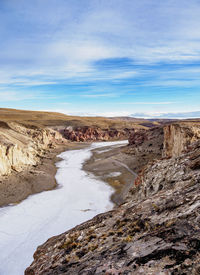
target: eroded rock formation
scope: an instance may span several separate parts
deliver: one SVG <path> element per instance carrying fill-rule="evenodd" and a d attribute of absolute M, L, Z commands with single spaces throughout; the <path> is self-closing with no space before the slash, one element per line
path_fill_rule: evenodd
<path fill-rule="evenodd" d="M 2 121 L 0 124 L 0 176 L 10 174 L 13 170 L 18 172 L 23 170 L 25 166 L 36 165 L 39 161 L 41 156 L 43 156 L 46 150 L 53 147 L 57 144 L 67 142 L 63 138 L 60 133 L 53 130 L 45 128 L 41 128 L 31 125 L 26 126 L 22 124 L 11 122 L 7 123 Z"/>
<path fill-rule="evenodd" d="M 96 127 L 90 127 L 86 126 L 84 127 L 78 127 L 74 129 L 71 127 L 64 129 L 63 134 L 66 139 L 73 141 L 81 142 L 94 141 L 99 141 L 118 140 L 128 138 L 129 135 L 131 131 L 130 129 L 119 130 L 115 129 L 103 129 Z"/>
<path fill-rule="evenodd" d="M 38 248 L 34 255 L 34 263 L 26 270 L 25 275 L 81 274 L 127 274 L 131 275 L 146 274 L 200 274 L 200 217 L 199 213 L 200 205 L 200 140 L 194 141 L 194 135 L 191 135 L 190 145 L 187 144 L 187 150 L 181 146 L 179 151 L 172 155 L 173 157 L 150 161 L 143 169 L 128 194 L 125 203 L 112 211 L 97 216 L 91 220 L 49 240 Z M 189 134 L 181 132 L 181 137 Z"/>

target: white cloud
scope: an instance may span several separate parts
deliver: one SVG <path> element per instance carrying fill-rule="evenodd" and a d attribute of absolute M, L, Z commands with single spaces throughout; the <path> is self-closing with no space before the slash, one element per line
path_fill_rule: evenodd
<path fill-rule="evenodd" d="M 27 71 L 36 71 L 38 75 L 59 78 L 59 75 L 67 78 L 87 74 L 93 77 L 96 72 L 91 62 L 100 59 L 116 57 L 128 57 L 133 59 L 138 62 L 147 63 L 154 63 L 163 61 L 174 62 L 182 62 L 190 60 L 199 60 L 200 36 L 198 30 L 200 26 L 200 7 L 198 2 L 191 0 L 189 4 L 186 0 L 180 1 L 173 1 L 157 2 L 144 0 L 140 2 L 136 1 L 102 1 L 102 3 L 95 1 L 88 1 L 79 7 L 71 1 L 62 1 L 59 5 L 52 1 L 38 1 L 35 6 L 26 3 L 26 1 L 21 1 L 17 7 L 15 0 L 8 5 L 12 8 L 13 18 L 16 20 L 27 24 L 27 29 L 24 25 L 24 33 L 20 39 L 10 30 L 8 24 L 8 33 L 12 34 L 5 46 L 7 47 L 2 47 L 0 56 L 7 64 L 7 72 L 11 71 L 11 75 L 18 75 L 19 67 L 25 76 Z M 112 72 L 109 77 L 113 75 L 117 78 L 129 77 L 132 73 Z M 22 11 L 22 17 L 18 18 L 16 15 L 18 11 Z M 40 11 L 45 7 L 46 9 L 45 15 Z M 8 65 L 10 60 L 11 60 L 10 69 Z M 9 20 L 4 16 L 5 21 Z M 34 24 L 35 28 L 31 28 Z"/>
<path fill-rule="evenodd" d="M 36 99 L 38 100 L 42 100 L 47 99 L 45 100 L 54 99 L 57 97 L 55 96 L 53 96 L 47 93 L 40 92 L 36 92 L 22 91 L 24 92 L 19 91 L 5 90 L 5 88 L 1 88 L 3 89 L 0 89 L 0 99 L 1 103 L 4 102 L 19 102 L 25 100 L 32 100 Z"/>
<path fill-rule="evenodd" d="M 78 112 L 72 111 L 74 112 L 70 111 L 72 112 L 68 111 L 70 112 L 64 112 L 64 114 L 72 115 L 85 116 L 95 116 L 102 117 L 100 116 L 105 117 L 112 117 L 125 116 L 129 116 L 130 114 L 129 112 L 123 111 L 118 111 L 114 112 L 116 111 L 110 112 Z"/>
<path fill-rule="evenodd" d="M 172 113 L 164 112 L 147 112 L 135 113 L 131 114 L 130 112 L 126 111 L 97 112 L 92 112 L 82 111 L 84 112 L 73 111 L 65 109 L 49 109 L 44 111 L 50 111 L 62 113 L 67 115 L 78 116 L 84 116 L 82 117 L 89 116 L 95 116 L 102 117 L 100 116 L 107 117 L 120 117 L 118 116 L 127 117 L 131 117 L 140 118 L 151 119 L 155 118 L 156 119 L 179 119 L 196 118 L 200 118 L 200 111 L 188 112 L 170 112 Z"/>
<path fill-rule="evenodd" d="M 121 95 L 120 91 L 121 87 L 117 87 L 118 82 L 131 78 L 130 89 L 134 89 L 137 85 L 148 91 L 149 86 L 162 87 L 189 87 L 200 86 L 199 75 L 199 68 L 186 69 L 182 68 L 177 69 L 167 68 L 163 71 L 158 68 L 151 67 L 151 65 L 165 63 L 172 64 L 176 63 L 180 64 L 194 63 L 200 60 L 200 16 L 200 8 L 199 1 L 194 0 L 188 1 L 184 0 L 180 1 L 128 0 L 95 1 L 91 0 L 84 1 L 62 0 L 36 0 L 34 4 L 26 0 L 14 1 L 5 1 L 4 13 L 0 10 L 0 31 L 1 43 L 0 60 L 1 68 L 0 77 L 1 101 L 17 101 L 36 98 L 46 98 L 40 93 L 36 94 L 29 90 L 29 86 L 60 84 L 94 82 L 96 86 L 92 88 L 92 92 L 85 93 L 81 97 L 90 98 L 111 98 Z M 144 108 L 149 110 L 151 105 L 155 105 L 162 110 L 175 102 L 173 98 L 161 97 L 158 101 L 148 102 L 148 98 L 140 98 L 140 89 L 135 89 L 134 93 L 137 93 L 137 102 L 130 102 L 122 104 L 149 105 Z M 105 69 L 99 69 L 95 62 L 102 59 L 112 59 L 126 58 L 132 61 L 134 65 L 144 65 L 145 69 L 135 66 L 133 70 L 129 65 L 121 67 L 116 64 Z M 110 83 L 115 83 L 117 92 L 105 92 L 108 86 L 97 93 L 99 81 Z M 25 95 L 12 90 L 23 88 L 24 85 L 27 89 Z M 122 110 L 116 115 L 131 114 Z M 60 93 L 55 89 L 55 95 Z M 126 95 L 126 86 L 123 93 Z M 70 90 L 65 93 L 72 94 Z"/>
<path fill-rule="evenodd" d="M 149 102 L 124 102 L 121 104 L 132 105 L 170 105 L 178 102 L 172 102 L 168 101 L 162 102 L 153 102 L 147 101 Z"/>
<path fill-rule="evenodd" d="M 8 101 L 16 101 L 27 100 L 37 98 L 35 94 L 25 93 L 23 94 L 18 92 L 10 91 L 2 91 L 1 90 L 0 95 L 1 102 Z"/>
<path fill-rule="evenodd" d="M 97 93 L 99 94 L 95 93 L 94 94 L 90 93 L 92 94 L 82 94 L 81 97 L 91 98 L 95 98 L 108 97 L 112 97 L 110 98 L 114 97 L 118 97 L 120 95 L 116 93 Z"/>

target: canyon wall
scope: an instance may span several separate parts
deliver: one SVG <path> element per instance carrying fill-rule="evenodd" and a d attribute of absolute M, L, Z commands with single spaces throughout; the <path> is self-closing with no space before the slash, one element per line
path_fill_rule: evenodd
<path fill-rule="evenodd" d="M 159 126 L 161 127 L 153 127 L 147 130 L 142 129 L 138 130 L 134 130 L 130 133 L 128 141 L 129 141 L 129 145 L 135 147 L 144 146 L 144 145 L 148 147 L 153 147 L 157 146 L 160 151 L 162 149 L 162 145 L 164 141 L 164 136 L 163 127 Z"/>
<path fill-rule="evenodd" d="M 1 121 L 0 124 L 0 176 L 10 174 L 13 170 L 18 172 L 23 170 L 25 166 L 36 165 L 44 154 L 46 150 L 53 147 L 57 144 L 66 142 L 61 135 L 61 134 L 51 129 L 44 128 L 40 128 L 32 125 L 25 125 L 13 122 L 9 122 L 9 123 Z"/>
<path fill-rule="evenodd" d="M 103 141 L 113 140 L 128 139 L 130 132 L 131 134 L 132 129 L 128 129 L 126 128 L 122 130 L 112 129 L 102 129 L 98 127 L 91 127 L 86 126 L 82 127 L 78 127 L 74 128 L 72 127 L 68 127 L 65 129 L 61 131 L 61 132 L 65 138 L 69 140 L 78 142 Z"/>
<path fill-rule="evenodd" d="M 200 123 L 184 122 L 180 122 L 182 123 L 176 123 L 170 124 L 164 127 L 164 140 L 163 157 L 177 157 L 188 148 L 189 145 L 194 142 L 200 138 Z"/>
<path fill-rule="evenodd" d="M 142 129 L 134 131 L 134 130 L 130 133 L 129 140 L 129 145 L 133 148 L 137 148 L 138 151 L 140 149 L 148 153 L 152 150 L 159 150 L 161 154 L 161 150 L 162 148 L 162 156 L 168 158 L 173 157 L 177 157 L 188 150 L 189 146 L 200 138 L 200 123 L 196 122 L 184 121 L 186 122 L 172 123 L 164 126 L 154 127 L 147 130 Z M 146 149 L 149 147 L 149 150 Z"/>
<path fill-rule="evenodd" d="M 136 130 L 131 133 L 129 137 L 129 144 L 125 150 L 124 148 L 124 150 L 126 154 L 129 158 L 128 165 L 131 169 L 137 173 L 151 160 L 153 159 L 157 159 L 162 157 L 162 151 L 164 139 L 163 127 L 153 127 L 155 128 L 151 128 L 148 130 Z"/>

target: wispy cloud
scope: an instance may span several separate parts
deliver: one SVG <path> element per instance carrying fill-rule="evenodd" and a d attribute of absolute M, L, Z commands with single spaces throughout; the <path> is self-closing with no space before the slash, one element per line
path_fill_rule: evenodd
<path fill-rule="evenodd" d="M 19 91 L 8 91 L 0 90 L 0 97 L 1 103 L 4 102 L 10 102 L 15 101 L 13 102 L 28 100 L 38 100 L 51 99 L 55 99 L 56 97 L 49 94 L 34 92 L 30 93 L 29 91 L 23 91 L 23 93 Z"/>
<path fill-rule="evenodd" d="M 26 100 L 30 100 L 38 98 L 38 96 L 34 94 L 27 93 L 23 94 L 18 92 L 8 91 L 4 92 L 6 91 L 0 91 L 0 94 L 1 102 L 6 101 L 17 101 Z"/>
<path fill-rule="evenodd" d="M 112 97 L 110 98 L 114 97 L 118 97 L 119 95 L 115 93 L 103 93 L 95 94 L 97 93 L 93 94 L 83 94 L 80 96 L 84 97 L 89 98 L 95 98 L 108 97 Z"/>
<path fill-rule="evenodd" d="M 119 112 L 131 113 L 132 104 L 137 111 L 143 111 L 143 107 L 149 111 L 163 111 L 176 111 L 172 108 L 182 109 L 200 109 L 198 103 L 200 99 L 200 83 L 199 79 L 200 67 L 200 6 L 198 0 L 183 1 L 175 0 L 158 1 L 150 0 L 133 1 L 127 0 L 96 1 L 90 0 L 83 1 L 63 0 L 37 0 L 33 2 L 25 0 L 0 1 L 0 35 L 1 39 L 0 52 L 0 74 L 1 102 L 22 101 L 15 107 L 20 106 L 35 108 L 39 106 L 44 109 L 48 108 L 48 104 L 59 105 L 66 97 L 70 97 L 69 102 L 75 108 L 97 109 L 103 113 L 109 112 L 109 107 L 116 113 L 116 106 L 123 105 Z M 26 100 L 36 99 L 35 105 L 27 105 Z M 54 98 L 55 102 L 49 102 Z"/>
<path fill-rule="evenodd" d="M 51 1 L 44 0 L 41 4 L 38 0 L 35 8 L 25 0 L 18 2 L 14 1 L 5 3 L 7 13 L 2 14 L 2 23 L 9 26 L 14 22 L 18 25 L 24 23 L 24 28 L 18 34 L 15 28 L 8 28 L 7 33 L 1 28 L 6 40 L 3 44 L 1 51 L 1 64 L 5 62 L 9 66 L 16 65 L 26 69 L 31 67 L 32 71 L 36 68 L 42 68 L 47 75 L 51 71 L 50 67 L 59 68 L 63 74 L 71 69 L 75 72 L 80 73 L 78 67 L 82 68 L 86 73 L 94 68 L 90 65 L 91 61 L 108 58 L 123 57 L 129 57 L 138 62 L 153 63 L 163 61 L 175 62 L 174 61 L 182 62 L 194 60 L 199 60 L 199 44 L 198 40 L 200 36 L 197 30 L 200 25 L 199 15 L 200 9 L 198 2 L 194 0 L 190 1 L 190 6 L 186 0 L 181 1 L 181 8 L 179 1 L 172 2 L 168 0 L 163 3 L 158 3 L 154 4 L 154 1 L 123 1 L 110 1 L 109 5 L 106 1 L 98 2 L 87 1 L 84 5 L 80 3 L 80 8 L 74 3 L 61 0 L 55 6 L 55 1 Z M 45 16 L 41 12 L 45 6 L 46 12 Z M 140 14 L 143 14 L 142 19 Z"/>
<path fill-rule="evenodd" d="M 175 102 L 168 102 L 170 101 L 162 102 L 153 102 L 150 101 L 146 102 L 124 102 L 121 104 L 135 105 L 139 105 L 137 104 L 142 105 L 169 105 L 177 103 Z"/>

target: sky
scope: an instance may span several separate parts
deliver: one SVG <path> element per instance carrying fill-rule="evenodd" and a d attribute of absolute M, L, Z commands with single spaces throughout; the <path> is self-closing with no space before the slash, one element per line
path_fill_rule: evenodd
<path fill-rule="evenodd" d="M 0 0 L 0 108 L 15 108 L 19 109 L 53 111 L 76 115 L 126 116 L 145 117 L 181 117 L 200 117 L 200 0 L 194 0 L 80 0 Z"/>

